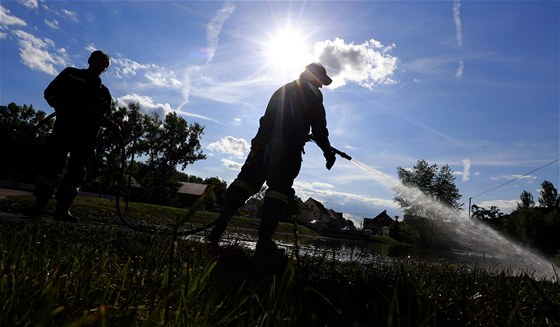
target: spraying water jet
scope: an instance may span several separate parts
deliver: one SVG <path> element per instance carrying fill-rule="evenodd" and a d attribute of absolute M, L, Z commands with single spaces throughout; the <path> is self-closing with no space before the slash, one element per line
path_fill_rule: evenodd
<path fill-rule="evenodd" d="M 455 240 L 466 248 L 470 248 L 478 252 L 492 256 L 501 262 L 494 269 L 510 270 L 516 273 L 526 273 L 532 276 L 550 279 L 559 278 L 553 263 L 540 255 L 511 241 L 490 227 L 475 219 L 470 219 L 458 209 L 452 208 L 428 196 L 417 188 L 405 186 L 399 181 L 352 158 L 354 164 L 372 174 L 375 180 L 385 186 L 405 196 L 409 202 L 422 204 L 426 208 L 427 216 L 435 222 L 448 233 L 453 233 Z"/>
<path fill-rule="evenodd" d="M 459 210 L 448 206 L 426 195 L 419 188 L 406 186 L 396 179 L 354 159 L 347 154 L 331 146 L 334 153 L 350 161 L 371 174 L 376 181 L 388 188 L 405 196 L 408 202 L 421 204 L 425 208 L 423 215 L 437 223 L 438 227 L 454 236 L 454 240 L 464 247 L 495 258 L 499 260 L 499 264 L 493 268 L 505 271 L 511 271 L 515 273 L 526 273 L 531 276 L 549 279 L 551 280 L 560 278 L 554 264 L 542 256 L 508 239 L 490 227 L 475 219 L 470 219 L 467 214 L 463 213 Z M 314 142 L 313 135 L 309 135 L 309 139 Z"/>

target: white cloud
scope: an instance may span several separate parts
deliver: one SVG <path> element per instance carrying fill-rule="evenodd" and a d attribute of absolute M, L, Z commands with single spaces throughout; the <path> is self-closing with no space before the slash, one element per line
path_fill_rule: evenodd
<path fill-rule="evenodd" d="M 207 63 L 213 59 L 215 53 L 218 46 L 218 42 L 220 33 L 225 22 L 234 11 L 236 7 L 230 3 L 226 3 L 218 12 L 214 18 L 210 22 L 207 27 L 207 31 L 208 55 Z"/>
<path fill-rule="evenodd" d="M 97 49 L 94 44 L 88 44 L 85 48 L 87 51 L 92 52 L 96 50 L 97 50 Z"/>
<path fill-rule="evenodd" d="M 328 183 L 314 182 L 312 183 L 314 187 L 325 189 L 331 189 L 335 188 L 335 186 L 331 184 Z"/>
<path fill-rule="evenodd" d="M 471 163 L 469 158 L 461 160 L 463 161 L 464 170 L 463 168 L 463 175 L 462 180 L 463 182 L 468 181 L 469 181 L 470 177 L 470 169 Z"/>
<path fill-rule="evenodd" d="M 217 151 L 223 153 L 232 154 L 238 157 L 242 157 L 246 153 L 247 153 L 250 148 L 250 144 L 246 140 L 242 138 L 236 138 L 231 136 L 227 136 L 222 139 L 216 142 L 209 144 L 207 148 L 212 151 Z"/>
<path fill-rule="evenodd" d="M 447 74 L 449 70 L 449 66 L 456 63 L 456 58 L 446 57 L 431 57 L 429 58 L 421 58 L 415 59 L 407 63 L 405 68 L 409 71 L 414 72 L 425 74 L 434 75 L 443 74 L 443 73 Z"/>
<path fill-rule="evenodd" d="M 191 68 L 188 72 L 183 83 L 187 86 L 183 88 L 184 104 L 188 103 L 190 95 L 213 101 L 231 104 L 240 104 L 249 95 L 254 94 L 255 89 L 272 82 L 264 77 L 256 77 L 252 79 L 223 82 L 206 75 L 202 75 L 198 68 Z"/>
<path fill-rule="evenodd" d="M 65 65 L 66 61 L 64 57 L 48 51 L 48 48 L 54 47 L 54 42 L 49 39 L 41 39 L 21 30 L 15 30 L 13 33 L 19 38 L 20 54 L 23 64 L 29 67 L 46 73 L 54 76 L 58 74 L 55 65 Z M 59 52 L 64 56 L 65 52 L 62 48 Z"/>
<path fill-rule="evenodd" d="M 3 32 L 0 31 L 0 39 L 6 39 L 7 37 L 7 33 Z"/>
<path fill-rule="evenodd" d="M 146 72 L 145 77 L 150 81 L 152 85 L 162 87 L 181 88 L 182 84 L 175 76 L 173 72 L 167 72 L 162 69 L 158 69 L 158 71 L 150 71 Z"/>
<path fill-rule="evenodd" d="M 464 67 L 464 61 L 462 60 L 460 60 L 456 72 L 455 77 L 458 81 L 459 80 L 462 78 Z"/>
<path fill-rule="evenodd" d="M 453 5 L 453 11 L 454 21 L 456 29 L 456 34 L 457 42 L 458 46 L 462 46 L 463 35 L 462 34 L 462 27 L 461 14 L 460 9 L 461 11 L 461 5 L 460 0 L 454 0 Z"/>
<path fill-rule="evenodd" d="M 213 119 L 205 116 L 176 109 L 172 108 L 169 103 L 158 103 L 154 101 L 152 97 L 131 93 L 116 99 L 118 106 L 127 106 L 132 103 L 140 105 L 140 111 L 145 114 L 150 115 L 156 113 L 161 120 L 169 113 L 174 112 L 182 116 L 186 116 L 203 120 L 211 121 L 220 124 L 220 122 Z"/>
<path fill-rule="evenodd" d="M 134 77 L 142 72 L 144 77 L 145 77 L 149 86 L 163 87 L 165 88 L 180 89 L 183 87 L 183 83 L 176 78 L 174 72 L 166 70 L 166 69 L 153 64 L 142 64 L 130 59 L 121 57 L 117 55 L 112 61 L 111 70 L 115 73 L 118 78 L 123 79 Z M 92 51 L 96 48 L 91 45 L 88 46 L 88 50 Z M 138 85 L 142 86 L 144 84 L 139 82 Z"/>
<path fill-rule="evenodd" d="M 15 25 L 22 26 L 27 26 L 27 23 L 23 20 L 15 16 L 11 16 L 10 14 L 10 10 L 7 9 L 0 5 L 0 25 L 5 26 Z"/>
<path fill-rule="evenodd" d="M 213 122 L 218 124 L 222 124 L 221 122 L 215 119 L 211 118 L 207 116 L 202 115 L 193 113 L 179 109 L 174 110 L 177 114 L 186 116 L 199 119 Z"/>
<path fill-rule="evenodd" d="M 78 21 L 78 17 L 76 12 L 65 9 L 62 9 L 61 11 L 61 15 L 71 21 L 77 23 Z"/>
<path fill-rule="evenodd" d="M 233 170 L 240 170 L 243 164 L 244 163 L 240 163 L 227 159 L 221 159 L 222 165 L 228 169 Z"/>
<path fill-rule="evenodd" d="M 119 57 L 115 57 L 117 58 L 112 59 L 112 65 L 111 70 L 116 73 L 117 77 L 122 78 L 133 76 L 135 76 L 138 70 L 143 69 L 147 69 L 150 67 L 149 65 L 141 64 L 137 62 L 130 59 Z M 88 50 L 92 51 L 95 50 L 95 47 L 89 45 Z"/>
<path fill-rule="evenodd" d="M 364 87 L 371 88 L 380 84 L 395 83 L 390 77 L 396 70 L 397 58 L 386 54 L 396 46 L 385 46 L 373 39 L 358 45 L 345 43 L 341 38 L 333 41 L 325 41 L 315 44 L 315 58 L 327 67 L 329 75 L 335 80 L 329 87 L 335 88 L 343 85 L 350 81 L 355 82 Z M 213 71 L 207 71 L 216 68 L 207 66 L 192 66 L 185 69 L 184 74 L 181 79 L 182 85 L 183 103 L 177 107 L 182 108 L 190 101 L 190 97 L 194 96 L 223 103 L 234 104 L 244 104 L 244 99 L 249 95 L 254 93 L 256 88 L 272 85 L 277 85 L 278 75 L 256 74 L 248 79 L 229 81 L 223 81 L 219 78 L 214 77 Z"/>
<path fill-rule="evenodd" d="M 26 7 L 30 9 L 37 9 L 38 7 L 38 0 L 19 0 L 17 1 Z"/>
<path fill-rule="evenodd" d="M 371 89 L 380 84 L 391 84 L 395 82 L 390 78 L 396 70 L 398 58 L 388 54 L 396 45 L 384 46 L 378 41 L 372 39 L 361 44 L 347 43 L 342 39 L 337 38 L 334 40 L 329 40 L 316 43 L 314 47 L 314 55 L 322 64 L 326 66 L 328 74 L 333 78 L 333 83 L 328 87 L 335 88 L 345 85 L 347 81 L 353 81 L 364 87 Z"/>
<path fill-rule="evenodd" d="M 480 201 L 482 202 L 476 204 L 477 206 L 482 207 L 488 209 L 493 206 L 497 207 L 502 213 L 507 214 L 517 209 L 517 204 L 521 201 L 517 200 L 488 200 L 486 201 Z"/>
<path fill-rule="evenodd" d="M 522 179 L 530 181 L 533 181 L 537 179 L 537 176 L 529 175 L 525 175 L 513 174 L 509 175 L 505 174 L 501 174 L 501 175 L 490 177 L 491 180 L 511 180 Z"/>
<path fill-rule="evenodd" d="M 57 20 L 56 19 L 51 21 L 46 19 L 45 18 L 44 22 L 46 25 L 53 29 L 59 29 L 59 24 Z"/>
<path fill-rule="evenodd" d="M 144 96 L 136 94 L 129 94 L 116 99 L 119 106 L 126 106 L 131 103 L 135 103 L 139 104 L 141 112 L 148 114 L 156 113 L 162 120 L 166 115 L 172 111 L 171 106 L 167 103 L 163 104 L 159 103 L 155 103 L 152 98 L 148 96 Z"/>
<path fill-rule="evenodd" d="M 359 203 L 367 206 L 371 208 L 376 207 L 380 207 L 399 210 L 398 205 L 392 200 L 373 197 L 365 195 L 338 191 L 333 187 L 327 184 L 321 183 L 300 181 L 296 180 L 293 187 L 296 191 L 296 194 L 305 201 L 310 197 L 323 202 L 328 198 L 329 202 L 345 205 L 351 203 Z"/>

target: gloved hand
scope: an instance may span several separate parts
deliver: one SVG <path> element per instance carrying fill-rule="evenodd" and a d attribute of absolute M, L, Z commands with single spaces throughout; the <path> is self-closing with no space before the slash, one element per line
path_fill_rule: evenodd
<path fill-rule="evenodd" d="M 332 151 L 328 151 L 330 152 L 324 152 L 323 154 L 326 160 L 326 167 L 329 171 L 332 168 L 336 160 L 336 157 L 334 152 Z"/>

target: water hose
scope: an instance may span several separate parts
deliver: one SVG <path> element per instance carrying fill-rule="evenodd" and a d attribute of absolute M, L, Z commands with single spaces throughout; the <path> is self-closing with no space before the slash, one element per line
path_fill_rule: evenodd
<path fill-rule="evenodd" d="M 213 226 L 217 223 L 218 219 L 215 220 L 201 227 L 189 230 L 179 230 L 177 225 L 173 230 L 158 228 L 147 226 L 140 226 L 132 224 L 128 221 L 125 218 L 121 211 L 120 204 L 120 196 L 122 189 L 122 180 L 124 176 L 126 164 L 126 149 L 124 139 L 119 130 L 118 126 L 114 121 L 98 112 L 90 110 L 83 110 L 85 111 L 99 116 L 116 137 L 118 141 L 119 148 L 121 152 L 121 157 L 119 177 L 117 183 L 115 201 L 116 213 L 121 223 L 126 226 L 134 230 L 149 233 L 168 234 L 172 234 L 176 236 L 183 236 L 192 235 L 203 231 Z M 53 112 L 39 122 L 34 128 L 35 130 L 39 129 L 56 116 L 56 112 Z M 198 207 L 195 202 L 195 206 L 191 207 L 188 213 L 189 214 Z"/>
<path fill-rule="evenodd" d="M 126 160 L 126 149 L 124 139 L 117 125 L 114 121 L 98 112 L 90 110 L 83 110 L 89 113 L 95 114 L 101 118 L 105 124 L 117 137 L 119 148 L 121 152 L 121 157 L 119 177 L 117 183 L 116 195 L 115 200 L 116 213 L 121 223 L 126 226 L 134 230 L 148 233 L 171 234 L 178 236 L 184 236 L 196 234 L 210 228 L 215 225 L 218 221 L 217 219 L 201 227 L 189 230 L 179 230 L 178 223 L 173 230 L 152 227 L 150 226 L 140 226 L 132 224 L 128 221 L 125 218 L 121 211 L 120 204 L 120 196 L 122 189 L 122 180 L 125 174 Z M 53 112 L 43 119 L 35 126 L 35 130 L 37 130 L 44 126 L 47 122 L 56 116 L 56 112 Z M 331 146 L 331 150 L 336 154 L 348 160 L 352 160 L 352 158 L 347 154 Z M 190 217 L 202 202 L 200 198 L 189 210 L 187 214 Z M 309 140 L 315 142 L 312 134 L 309 135 Z"/>

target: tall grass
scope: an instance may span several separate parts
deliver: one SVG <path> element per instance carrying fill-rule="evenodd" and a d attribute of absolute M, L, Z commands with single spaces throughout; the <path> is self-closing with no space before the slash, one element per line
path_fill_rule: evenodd
<path fill-rule="evenodd" d="M 560 280 L 542 280 L 528 274 L 515 275 L 507 271 L 492 271 L 472 266 L 404 260 L 388 263 L 334 262 L 328 254 L 317 257 L 291 255 L 287 261 L 272 257 L 269 263 L 254 264 L 250 250 L 241 249 L 232 256 L 213 257 L 202 244 L 165 235 L 139 233 L 119 226 L 87 220 L 78 224 L 58 223 L 50 220 L 34 221 L 3 218 L 0 222 L 0 326 L 153 326 L 427 326 L 446 325 L 461 326 L 560 326 Z M 81 208 L 91 215 L 97 211 Z M 170 215 L 162 208 L 160 214 Z"/>
<path fill-rule="evenodd" d="M 2 254 L 0 286 L 1 311 L 0 316 L 0 325 L 70 325 L 77 326 L 94 322 L 104 325 L 140 325 L 147 324 L 168 325 L 227 325 L 246 315 L 244 307 L 251 297 L 243 292 L 243 288 L 232 288 L 224 295 L 223 288 L 217 290 L 211 277 L 218 261 L 210 259 L 203 248 L 197 248 L 187 243 L 178 246 L 176 262 L 172 266 L 169 259 L 173 248 L 170 237 L 156 236 L 139 238 L 126 231 L 111 229 L 90 230 L 85 233 L 77 227 L 59 224 L 48 226 L 36 224 L 20 225 L 12 225 L 11 237 L 2 237 L 0 248 Z"/>

